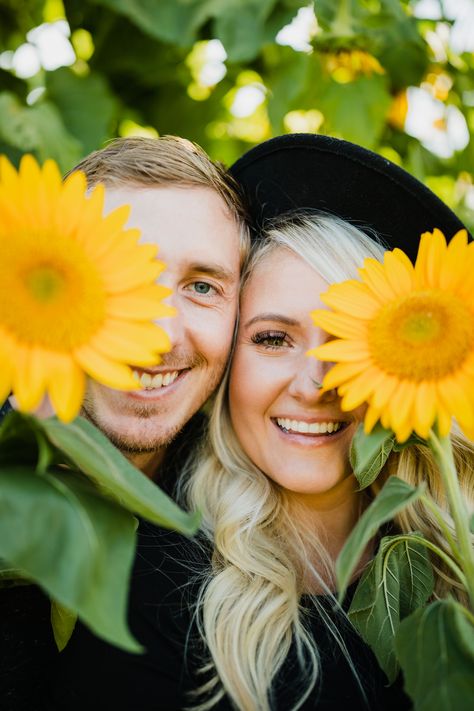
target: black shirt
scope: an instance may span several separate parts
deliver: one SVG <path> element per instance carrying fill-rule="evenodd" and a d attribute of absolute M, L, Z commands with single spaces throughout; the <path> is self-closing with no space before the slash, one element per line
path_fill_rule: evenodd
<path fill-rule="evenodd" d="M 126 653 L 98 639 L 82 625 L 78 625 L 69 643 L 60 656 L 52 686 L 51 709 L 73 711 L 112 708 L 116 711 L 177 711 L 189 705 L 189 693 L 198 683 L 197 670 L 208 657 L 193 619 L 194 605 L 200 572 L 209 560 L 200 547 L 179 534 L 161 529 L 141 521 L 130 599 L 130 624 L 132 632 L 148 650 L 143 656 Z M 401 687 L 401 679 L 391 687 L 371 651 L 347 622 L 339 627 L 365 692 L 366 700 L 346 659 L 315 611 L 311 616 L 310 627 L 316 639 L 321 656 L 321 679 L 301 710 L 335 711 L 346 707 L 354 711 L 402 711 L 412 707 Z M 299 670 L 295 653 L 291 651 L 275 683 L 272 711 L 287 711 L 299 696 L 298 677 Z M 233 707 L 226 696 L 214 709 L 221 711 L 230 711 Z M 348 604 L 355 585 L 349 591 Z"/>
<path fill-rule="evenodd" d="M 51 629 L 49 600 L 37 586 L 17 586 L 0 590 L 0 708 L 5 711 L 96 711 L 110 709 L 117 711 L 177 711 L 189 705 L 189 692 L 198 686 L 197 671 L 208 657 L 193 618 L 195 600 L 201 574 L 209 564 L 210 551 L 174 531 L 168 531 L 140 520 L 135 561 L 129 596 L 129 623 L 131 631 L 147 650 L 144 654 L 130 654 L 102 641 L 79 622 L 65 649 L 60 654 L 56 649 Z M 412 707 L 401 687 L 401 679 L 391 687 L 371 651 L 346 622 L 340 629 L 365 691 L 367 704 L 348 663 L 316 614 L 311 614 L 310 625 L 320 651 L 322 669 L 320 681 L 301 710 L 335 711 L 348 706 L 353 711 L 403 711 Z M 169 490 L 192 446 L 202 435 L 203 419 L 190 422 L 169 452 L 163 468 L 161 484 Z M 299 695 L 297 657 L 292 649 L 275 683 L 272 711 L 288 711 Z M 230 711 L 233 707 L 226 696 L 214 707 L 216 711 Z M 348 606 L 353 587 L 345 600 Z"/>

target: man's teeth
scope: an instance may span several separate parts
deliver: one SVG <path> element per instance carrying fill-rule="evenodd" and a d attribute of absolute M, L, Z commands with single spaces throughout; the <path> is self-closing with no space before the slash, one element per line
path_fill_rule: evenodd
<path fill-rule="evenodd" d="M 311 423 L 283 418 L 277 418 L 277 424 L 282 428 L 290 432 L 317 434 L 324 434 L 337 432 L 341 428 L 342 424 L 341 422 L 332 421 L 324 422 Z"/>
<path fill-rule="evenodd" d="M 175 381 L 179 375 L 179 371 L 170 372 L 163 374 L 161 373 L 153 375 L 145 372 L 140 373 L 134 370 L 134 376 L 142 386 L 142 388 L 147 390 L 158 389 L 169 385 Z"/>

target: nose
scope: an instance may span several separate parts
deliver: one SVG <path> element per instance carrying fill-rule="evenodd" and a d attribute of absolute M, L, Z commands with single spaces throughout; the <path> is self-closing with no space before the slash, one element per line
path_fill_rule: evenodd
<path fill-rule="evenodd" d="M 310 403 L 320 401 L 329 402 L 337 398 L 337 392 L 334 388 L 328 391 L 322 391 L 321 384 L 326 373 L 333 364 L 317 360 L 313 357 L 305 355 L 303 359 L 298 364 L 288 389 L 290 395 L 299 400 L 304 400 Z"/>
<path fill-rule="evenodd" d="M 159 325 L 167 334 L 171 343 L 171 349 L 173 350 L 181 346 L 184 340 L 185 325 L 183 313 L 179 310 L 178 297 L 174 288 L 171 294 L 163 300 L 163 303 L 173 307 L 175 312 L 173 316 L 168 316 L 156 319 L 155 323 Z M 160 279 L 159 283 L 172 289 L 172 287 Z"/>

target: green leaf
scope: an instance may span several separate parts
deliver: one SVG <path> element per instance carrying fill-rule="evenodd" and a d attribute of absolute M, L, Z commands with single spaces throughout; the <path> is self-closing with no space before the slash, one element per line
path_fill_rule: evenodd
<path fill-rule="evenodd" d="M 276 0 L 227 0 L 225 7 L 219 14 L 214 23 L 216 37 L 221 41 L 227 53 L 229 62 L 248 62 L 256 57 L 265 39 L 265 31 L 264 24 Z"/>
<path fill-rule="evenodd" d="M 78 76 L 68 68 L 62 68 L 52 72 L 48 72 L 46 76 L 46 86 L 49 98 L 56 106 L 69 133 L 80 141 L 83 153 L 87 154 L 103 144 L 111 132 L 113 119 L 117 110 L 118 102 L 111 92 L 104 76 L 92 73 L 84 77 Z"/>
<path fill-rule="evenodd" d="M 378 74 L 370 77 L 362 76 L 348 83 L 342 84 L 333 81 L 329 82 L 325 91 L 321 95 L 318 107 L 325 116 L 325 124 L 326 131 L 344 138 L 344 139 L 361 145 L 370 149 L 374 149 L 381 137 L 385 126 L 386 115 L 391 102 L 387 78 Z"/>
<path fill-rule="evenodd" d="M 352 531 L 336 561 L 336 571 L 339 593 L 339 601 L 343 599 L 347 586 L 356 567 L 367 545 L 383 524 L 389 521 L 401 510 L 421 496 L 425 490 L 425 486 L 414 488 L 397 477 L 391 476 L 369 506 L 364 512 Z"/>
<path fill-rule="evenodd" d="M 474 533 L 474 514 L 472 514 L 469 525 L 470 529 L 471 532 Z"/>
<path fill-rule="evenodd" d="M 54 637 L 58 650 L 61 651 L 65 648 L 74 630 L 77 619 L 77 615 L 55 601 L 51 600 L 51 621 Z"/>
<path fill-rule="evenodd" d="M 99 637 L 127 651 L 139 652 L 143 649 L 130 634 L 126 619 L 129 579 L 136 546 L 136 518 L 112 501 L 101 497 L 90 483 L 81 475 L 74 472 L 61 471 L 39 475 L 30 468 L 0 469 L 0 556 L 42 587 L 50 597 L 79 616 Z"/>
<path fill-rule="evenodd" d="M 426 547 L 420 542 L 420 534 L 414 533 L 408 535 L 383 537 L 376 556 L 367 569 L 359 582 L 348 613 L 349 617 L 361 635 L 374 652 L 381 667 L 391 683 L 395 680 L 399 667 L 395 651 L 395 636 L 399 628 L 400 621 L 426 602 L 432 593 L 434 582 L 432 567 Z"/>
<path fill-rule="evenodd" d="M 69 134 L 65 128 L 59 113 L 54 105 L 46 101 L 42 101 L 31 107 L 24 107 L 15 96 L 7 92 L 2 92 L 0 96 L 0 139 L 24 152 L 34 152 L 40 163 L 49 158 L 54 158 L 64 172 L 81 158 L 81 147 L 78 141 Z"/>
<path fill-rule="evenodd" d="M 172 42 L 182 46 L 190 46 L 197 38 L 197 30 L 215 13 L 215 9 L 223 5 L 223 0 L 159 0 L 159 3 L 155 0 L 97 0 L 97 3 L 108 7 L 115 13 L 123 14 L 144 31 L 155 38 L 168 42 Z"/>
<path fill-rule="evenodd" d="M 434 602 L 417 610 L 402 622 L 396 640 L 396 647 L 405 680 L 405 688 L 414 702 L 415 711 L 471 711 L 474 707 L 474 626 L 461 605 L 453 600 L 446 599 Z"/>
<path fill-rule="evenodd" d="M 77 467 L 89 477 L 103 493 L 130 511 L 154 523 L 167 528 L 174 529 L 189 536 L 194 534 L 199 526 L 201 516 L 197 513 L 186 513 L 163 491 L 139 470 L 132 465 L 98 428 L 82 417 L 78 417 L 73 422 L 65 424 L 53 417 L 38 422 L 50 441 L 67 455 Z"/>
<path fill-rule="evenodd" d="M 351 444 L 350 456 L 350 460 L 353 471 L 360 485 L 361 490 L 370 486 L 377 477 L 394 447 L 395 439 L 393 432 L 382 427 L 381 423 L 377 423 L 370 434 L 365 434 L 363 424 L 359 425 Z"/>
<path fill-rule="evenodd" d="M 25 465 L 35 467 L 38 472 L 46 471 L 50 466 L 56 463 L 65 463 L 65 457 L 48 439 L 43 429 L 40 425 L 40 420 L 33 416 L 13 410 L 8 412 L 0 423 L 0 467 L 5 468 Z"/>

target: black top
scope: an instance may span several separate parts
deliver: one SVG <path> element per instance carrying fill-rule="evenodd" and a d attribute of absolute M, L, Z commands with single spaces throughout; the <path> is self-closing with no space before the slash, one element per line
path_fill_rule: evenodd
<path fill-rule="evenodd" d="M 9 597 L 8 618 L 2 617 L 10 636 L 3 634 L 2 652 L 9 666 L 3 669 L 2 711 L 74 711 L 112 709 L 116 711 L 178 711 L 189 704 L 187 692 L 197 686 L 196 671 L 206 658 L 206 652 L 192 619 L 193 602 L 204 562 L 199 548 L 183 536 L 142 521 L 139 527 L 137 553 L 130 594 L 129 619 L 132 632 L 148 651 L 144 655 L 126 653 L 97 638 L 79 622 L 69 642 L 61 654 L 56 653 L 50 630 L 48 600 L 33 586 L 1 591 L 3 602 Z M 321 653 L 322 680 L 301 709 L 326 711 L 349 708 L 353 711 L 401 711 L 412 708 L 399 683 L 389 686 L 371 651 L 348 625 L 341 625 L 340 629 L 367 696 L 367 706 L 346 660 L 314 613 L 310 623 Z M 292 651 L 275 685 L 274 711 L 287 711 L 298 696 L 296 657 Z M 219 711 L 231 711 L 230 701 L 226 698 L 215 707 Z M 12 642 L 16 653 L 13 659 L 6 646 Z M 14 642 L 19 632 L 23 635 L 20 647 Z"/>
<path fill-rule="evenodd" d="M 132 631 L 148 651 L 143 656 L 123 652 L 98 639 L 82 625 L 78 625 L 69 643 L 60 656 L 52 686 L 52 697 L 48 707 L 55 710 L 112 709 L 116 711 L 178 711 L 189 704 L 188 692 L 197 686 L 196 670 L 207 660 L 206 651 L 192 618 L 193 602 L 199 581 L 199 572 L 207 563 L 200 548 L 179 534 L 163 530 L 142 521 L 139 528 L 139 541 L 130 599 L 130 623 Z M 301 709 L 325 711 L 349 708 L 353 711 L 365 710 L 402 711 L 411 707 L 399 683 L 389 688 L 386 678 L 369 649 L 347 623 L 339 626 L 367 696 L 367 705 L 353 674 L 339 648 L 314 612 L 309 624 L 321 650 L 322 680 Z M 298 666 L 292 650 L 275 685 L 275 698 L 272 708 L 276 711 L 287 711 L 298 697 Z M 229 711 L 234 708 L 226 697 L 214 708 Z"/>
<path fill-rule="evenodd" d="M 129 602 L 129 622 L 131 631 L 147 650 L 145 654 L 126 653 L 97 638 L 79 622 L 65 649 L 58 654 L 51 631 L 49 600 L 36 586 L 18 586 L 0 590 L 0 710 L 5 711 L 96 711 L 110 709 L 117 711 L 176 711 L 189 705 L 189 691 L 196 688 L 203 677 L 196 678 L 196 673 L 208 656 L 193 619 L 194 603 L 200 582 L 199 576 L 209 564 L 210 551 L 174 531 L 168 531 L 140 520 L 135 562 L 131 583 Z M 308 607 L 308 620 L 320 650 L 322 667 L 321 681 L 301 710 L 333 711 L 345 707 L 355 711 L 404 711 L 412 707 L 401 688 L 400 681 L 390 687 L 370 650 L 348 624 L 337 621 L 365 691 L 367 703 L 346 660 L 315 613 Z M 298 697 L 298 667 L 293 649 L 275 683 L 272 711 L 288 711 Z M 202 421 L 192 425 L 169 453 L 163 484 L 174 481 L 176 473 L 202 426 Z M 233 707 L 226 696 L 216 707 L 216 711 L 230 711 Z M 353 591 L 351 587 L 346 602 L 348 606 Z"/>

